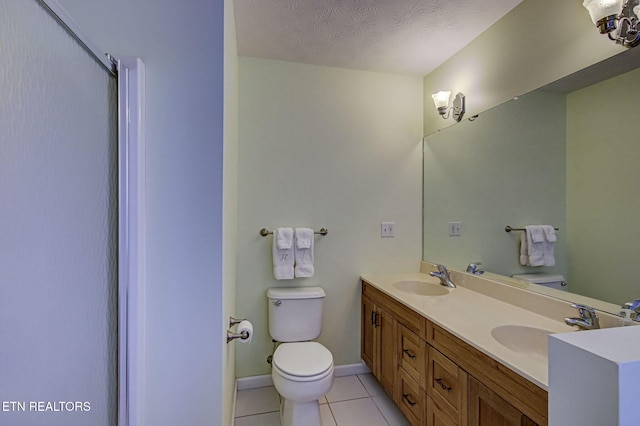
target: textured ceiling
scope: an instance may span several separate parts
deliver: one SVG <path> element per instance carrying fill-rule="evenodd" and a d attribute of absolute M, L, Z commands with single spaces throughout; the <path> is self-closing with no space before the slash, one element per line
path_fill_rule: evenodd
<path fill-rule="evenodd" d="M 262 0 L 234 0 L 239 55 L 320 65 L 413 75 L 426 75 L 445 61 L 523 0 Z"/>

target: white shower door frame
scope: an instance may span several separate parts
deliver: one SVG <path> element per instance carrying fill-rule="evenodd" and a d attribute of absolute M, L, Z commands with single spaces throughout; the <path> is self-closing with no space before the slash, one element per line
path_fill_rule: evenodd
<path fill-rule="evenodd" d="M 139 58 L 129 57 L 116 58 L 118 78 L 118 107 L 119 195 L 119 244 L 118 287 L 119 307 L 118 334 L 119 344 L 118 355 L 119 365 L 118 390 L 118 426 L 137 426 L 143 424 L 142 402 L 143 398 L 143 377 L 145 309 L 145 138 L 144 130 L 145 104 L 145 66 Z"/>
<path fill-rule="evenodd" d="M 143 424 L 143 380 L 145 297 L 145 137 L 144 129 L 145 67 L 140 58 L 107 56 L 83 33 L 78 25 L 56 0 L 38 0 L 111 74 L 116 76 L 118 83 L 118 222 L 119 229 L 118 247 L 118 426 L 138 426 Z"/>

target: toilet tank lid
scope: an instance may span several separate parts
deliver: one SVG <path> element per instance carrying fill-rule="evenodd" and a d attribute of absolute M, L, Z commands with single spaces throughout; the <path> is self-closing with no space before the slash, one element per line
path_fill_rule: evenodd
<path fill-rule="evenodd" d="M 511 277 L 539 284 L 544 283 L 560 282 L 564 281 L 564 276 L 557 274 L 554 275 L 550 274 L 523 274 L 519 275 L 514 275 Z"/>
<path fill-rule="evenodd" d="M 291 287 L 271 288 L 267 290 L 267 297 L 270 299 L 300 299 L 323 298 L 327 295 L 326 294 L 323 288 L 318 286 L 314 287 Z"/>

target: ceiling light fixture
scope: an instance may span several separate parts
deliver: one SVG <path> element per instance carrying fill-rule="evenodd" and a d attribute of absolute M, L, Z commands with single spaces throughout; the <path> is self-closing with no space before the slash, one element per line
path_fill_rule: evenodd
<path fill-rule="evenodd" d="M 640 14 L 640 0 L 584 0 L 583 5 L 589 12 L 593 22 L 599 30 L 601 34 L 607 34 L 609 38 L 617 43 L 629 48 L 637 46 L 640 42 L 640 36 L 638 24 L 638 17 Z"/>
<path fill-rule="evenodd" d="M 449 107 L 449 100 L 451 93 L 450 91 L 441 91 L 432 95 L 436 108 L 443 119 L 448 119 L 451 114 L 455 121 L 460 122 L 464 115 L 465 111 L 465 97 L 462 93 L 458 93 L 454 99 L 451 107 Z"/>

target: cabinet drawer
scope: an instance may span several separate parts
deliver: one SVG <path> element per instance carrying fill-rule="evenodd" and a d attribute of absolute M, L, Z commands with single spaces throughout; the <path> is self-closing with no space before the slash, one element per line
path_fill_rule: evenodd
<path fill-rule="evenodd" d="M 397 347 L 398 351 L 397 358 L 401 367 L 422 387 L 426 382 L 425 370 L 426 371 L 427 346 L 425 341 L 421 339 L 414 333 L 403 326 L 399 326 L 398 341 Z"/>
<path fill-rule="evenodd" d="M 465 424 L 467 401 L 467 394 L 468 378 L 467 373 L 438 351 L 432 347 L 429 347 L 427 393 L 440 408 L 454 420 L 459 424 Z"/>
<path fill-rule="evenodd" d="M 421 426 L 423 423 L 423 418 L 425 410 L 425 392 L 418 386 L 417 382 L 410 377 L 402 368 L 398 368 L 398 372 L 397 376 L 398 380 L 398 386 L 397 403 L 402 411 L 413 426 Z"/>
<path fill-rule="evenodd" d="M 454 420 L 437 404 L 427 395 L 426 404 L 427 408 L 426 413 L 426 426 L 459 426 L 459 424 Z"/>

